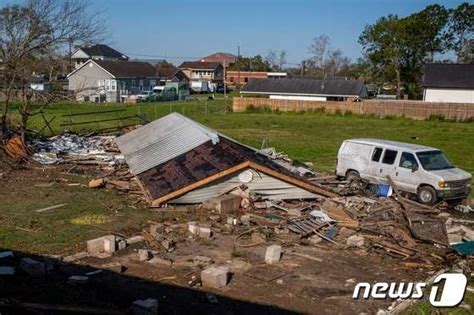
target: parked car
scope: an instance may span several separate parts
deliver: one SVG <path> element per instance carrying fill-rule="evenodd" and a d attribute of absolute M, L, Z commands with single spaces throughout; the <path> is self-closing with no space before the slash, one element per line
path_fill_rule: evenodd
<path fill-rule="evenodd" d="M 148 93 L 145 98 L 142 99 L 142 101 L 147 102 L 168 101 L 177 100 L 178 96 L 175 88 L 173 87 L 161 86 L 157 86 L 153 88 L 153 90 Z"/>
<path fill-rule="evenodd" d="M 393 141 L 370 139 L 351 139 L 343 142 L 338 152 L 336 174 L 349 180 L 355 177 L 359 177 L 368 181 L 373 184 L 383 183 L 387 184 L 387 174 L 391 177 L 398 189 L 417 196 L 419 202 L 426 204 L 434 204 L 440 199 L 449 200 L 462 199 L 470 194 L 472 174 L 455 167 L 440 149 L 430 147 Z"/>

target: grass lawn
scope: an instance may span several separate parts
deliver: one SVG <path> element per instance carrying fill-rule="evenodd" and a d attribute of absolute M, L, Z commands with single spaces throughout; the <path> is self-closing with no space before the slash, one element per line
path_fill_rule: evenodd
<path fill-rule="evenodd" d="M 231 105 L 231 99 L 226 102 L 221 98 L 211 101 L 202 96 L 201 99 L 183 102 L 170 102 L 133 105 L 55 104 L 45 110 L 46 118 L 56 117 L 52 125 L 56 133 L 66 129 L 83 132 L 117 125 L 119 121 L 111 121 L 97 124 L 95 120 L 116 118 L 118 113 L 112 113 L 74 117 L 73 121 L 93 121 L 89 124 L 61 128 L 60 123 L 68 119 L 62 116 L 70 113 L 93 112 L 101 110 L 126 109 L 122 116 L 139 115 L 153 120 L 175 111 L 179 112 L 228 135 L 244 143 L 260 148 L 264 140 L 267 146 L 275 146 L 277 150 L 286 152 L 290 157 L 303 161 L 312 161 L 318 171 L 330 171 L 334 169 L 337 151 L 342 141 L 349 138 L 368 137 L 387 139 L 433 146 L 442 149 L 455 164 L 469 172 L 474 174 L 474 157 L 472 150 L 474 135 L 474 123 L 461 123 L 435 120 L 419 121 L 402 118 L 390 118 L 382 119 L 350 115 L 330 115 L 318 112 L 298 113 L 228 113 L 225 109 Z M 41 116 L 36 116 L 31 119 L 30 127 L 38 129 L 44 125 Z M 122 123 L 137 123 L 139 119 L 131 118 Z"/>

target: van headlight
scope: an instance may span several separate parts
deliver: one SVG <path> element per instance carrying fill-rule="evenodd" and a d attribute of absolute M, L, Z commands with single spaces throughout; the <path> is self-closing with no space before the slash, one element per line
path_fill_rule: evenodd
<path fill-rule="evenodd" d="M 443 181 L 439 181 L 438 184 L 439 187 L 442 188 L 448 188 L 449 186 L 447 182 Z"/>

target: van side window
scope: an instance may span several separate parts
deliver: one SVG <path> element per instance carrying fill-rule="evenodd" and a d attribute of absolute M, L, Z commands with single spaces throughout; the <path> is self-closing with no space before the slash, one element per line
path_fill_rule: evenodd
<path fill-rule="evenodd" d="M 398 152 L 396 151 L 386 149 L 385 152 L 384 156 L 382 160 L 382 163 L 387 164 L 393 164 L 396 158 Z"/>
<path fill-rule="evenodd" d="M 414 166 L 418 164 L 413 154 L 405 152 L 404 152 L 401 154 L 399 166 L 405 168 L 409 169 L 413 169 Z"/>
<path fill-rule="evenodd" d="M 378 147 L 377 146 L 374 150 L 372 157 L 372 161 L 378 162 L 380 159 L 383 149 Z"/>

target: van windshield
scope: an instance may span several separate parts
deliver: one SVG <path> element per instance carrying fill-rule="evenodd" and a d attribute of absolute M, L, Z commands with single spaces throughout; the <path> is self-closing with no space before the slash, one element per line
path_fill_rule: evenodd
<path fill-rule="evenodd" d="M 455 168 L 444 154 L 442 151 L 427 151 L 421 152 L 416 153 L 420 162 L 425 170 L 430 171 L 449 169 Z"/>

